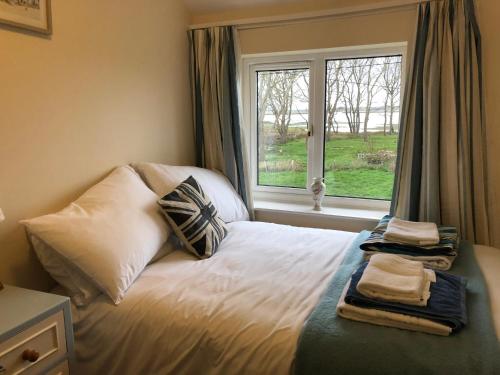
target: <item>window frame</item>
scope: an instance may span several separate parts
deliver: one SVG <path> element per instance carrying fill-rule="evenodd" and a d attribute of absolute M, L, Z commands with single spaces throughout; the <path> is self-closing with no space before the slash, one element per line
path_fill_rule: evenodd
<path fill-rule="evenodd" d="M 252 79 L 250 92 L 251 110 L 253 112 L 251 121 L 254 121 L 252 133 L 255 137 L 255 142 L 252 143 L 251 152 L 255 153 L 252 157 L 252 168 L 253 190 L 270 191 L 274 191 L 278 190 L 282 192 L 285 190 L 304 190 L 300 188 L 280 186 L 258 185 L 258 174 L 256 166 L 258 162 L 258 146 L 259 138 L 257 124 L 257 95 L 252 95 L 252 93 L 257 93 L 257 79 Z M 299 69 L 309 69 L 309 97 L 311 98 L 315 90 L 314 84 L 311 79 L 311 75 L 312 69 L 310 61 L 291 61 L 293 62 L 278 63 L 274 62 L 265 64 L 256 64 L 252 65 L 250 74 L 254 77 L 257 74 L 262 71 L 273 71 Z M 308 137 L 307 146 L 307 152 L 308 156 L 307 161 L 307 182 L 310 178 L 309 173 L 312 173 L 311 168 L 312 161 L 310 159 L 310 137 Z M 309 108 L 308 119 L 309 128 L 308 131 L 312 131 L 310 125 L 312 122 L 312 112 Z"/>
<path fill-rule="evenodd" d="M 401 88 L 401 98 L 404 93 L 407 49 L 407 42 L 393 43 L 298 51 L 242 55 L 242 104 L 245 133 L 251 135 L 246 139 L 249 152 L 252 183 L 252 189 L 256 200 L 263 200 L 296 203 L 305 203 L 311 200 L 310 186 L 314 176 L 324 176 L 324 141 L 325 131 L 324 127 L 326 94 L 325 87 L 326 64 L 328 60 L 377 57 L 392 55 L 402 55 Z M 256 75 L 258 71 L 300 68 L 309 67 L 309 125 L 311 133 L 307 140 L 308 154 L 306 188 L 281 187 L 258 185 L 258 155 L 257 96 L 252 94 L 257 93 L 257 82 Z M 325 206 L 388 210 L 392 201 L 379 199 L 326 196 L 323 201 Z"/>

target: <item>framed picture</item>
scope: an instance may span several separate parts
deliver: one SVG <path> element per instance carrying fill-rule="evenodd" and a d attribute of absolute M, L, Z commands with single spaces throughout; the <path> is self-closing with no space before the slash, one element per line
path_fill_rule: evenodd
<path fill-rule="evenodd" d="M 0 22 L 8 25 L 22 28 L 47 34 L 50 34 L 52 30 L 51 25 L 51 7 L 50 0 L 0 0 Z"/>

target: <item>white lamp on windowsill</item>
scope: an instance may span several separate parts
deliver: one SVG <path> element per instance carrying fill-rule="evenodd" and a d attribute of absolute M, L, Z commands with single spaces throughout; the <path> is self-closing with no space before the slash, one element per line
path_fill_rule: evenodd
<path fill-rule="evenodd" d="M 0 209 L 0 223 L 5 220 L 5 217 L 1 208 Z M 3 286 L 0 280 L 0 292 L 3 288 Z"/>

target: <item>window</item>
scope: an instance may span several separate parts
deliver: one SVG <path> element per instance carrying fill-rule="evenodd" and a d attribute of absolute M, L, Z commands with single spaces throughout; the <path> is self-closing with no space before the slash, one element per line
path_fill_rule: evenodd
<path fill-rule="evenodd" d="M 325 82 L 326 94 L 324 154 L 324 178 L 329 182 L 327 191 L 329 195 L 390 200 L 392 195 L 399 126 L 399 111 L 401 80 L 401 54 L 393 56 L 327 60 Z"/>
<path fill-rule="evenodd" d="M 256 190 L 284 194 L 308 194 L 307 189 L 314 177 L 324 176 L 328 195 L 334 197 L 377 200 L 391 200 L 399 131 L 400 98 L 402 90 L 405 44 L 397 45 L 368 47 L 274 56 L 245 57 L 246 77 L 247 81 L 244 99 L 247 117 L 252 129 L 252 168 Z"/>
<path fill-rule="evenodd" d="M 304 188 L 307 182 L 307 171 L 308 149 L 307 145 L 309 116 L 309 68 L 291 68 L 278 70 L 264 70 L 256 72 L 257 86 L 257 99 L 258 175 L 258 185 L 265 186 L 276 186 L 298 188 Z"/>

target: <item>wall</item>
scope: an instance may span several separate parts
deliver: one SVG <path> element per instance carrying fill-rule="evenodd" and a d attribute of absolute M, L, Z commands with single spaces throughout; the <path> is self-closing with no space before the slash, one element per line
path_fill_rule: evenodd
<path fill-rule="evenodd" d="M 351 16 L 284 26 L 270 27 L 240 31 L 242 53 L 252 53 L 319 48 L 366 44 L 407 40 L 412 43 L 416 16 L 415 10 L 382 12 L 369 15 Z M 482 32 L 487 129 L 488 166 L 489 178 L 488 184 L 492 239 L 494 246 L 500 248 L 500 168 L 497 163 L 500 158 L 500 33 L 498 25 L 498 16 L 500 12 L 500 2 L 492 0 L 476 0 L 479 21 Z M 366 5 L 387 2 L 387 0 L 304 0 L 287 4 L 248 8 L 216 13 L 194 14 L 191 19 L 192 24 L 287 14 Z M 409 45 L 410 52 L 413 46 Z"/>
<path fill-rule="evenodd" d="M 240 40 L 240 46 L 242 54 L 246 54 L 326 48 L 398 42 L 406 41 L 412 44 L 415 14 L 415 10 L 404 10 L 402 11 L 392 11 L 367 15 L 363 15 L 325 19 L 303 23 L 292 24 L 280 26 L 249 29 L 244 29 L 239 32 Z M 360 29 L 359 25 L 366 25 Z M 384 27 L 380 25 L 390 25 Z"/>
<path fill-rule="evenodd" d="M 26 242 L 23 229 L 17 223 L 19 219 L 32 217 L 60 209 L 108 173 L 113 167 L 135 161 L 151 161 L 175 163 L 191 163 L 194 157 L 192 136 L 186 28 L 189 15 L 180 0 L 154 0 L 138 3 L 132 0 L 52 0 L 53 34 L 50 38 L 2 27 L 0 33 L 0 205 L 8 219 L 0 225 L 0 281 L 45 290 L 51 283 Z"/>
<path fill-rule="evenodd" d="M 242 6 L 246 2 L 241 1 L 233 7 L 224 11 L 207 11 L 199 12 L 193 9 L 191 19 L 191 24 L 200 24 L 213 22 L 226 21 L 248 18 L 254 18 L 266 16 L 278 16 L 278 15 L 319 11 L 327 9 L 342 8 L 346 8 L 387 2 L 387 0 L 273 0 L 268 0 L 269 5 L 251 6 Z M 194 4 L 195 0 L 191 0 Z"/>

